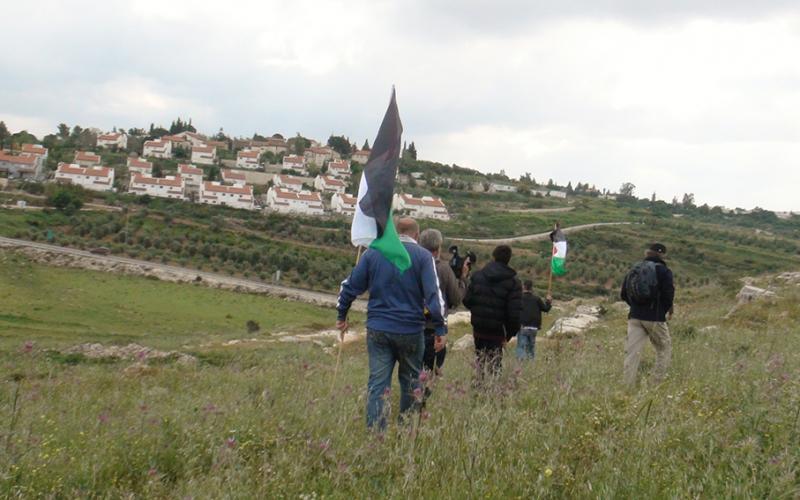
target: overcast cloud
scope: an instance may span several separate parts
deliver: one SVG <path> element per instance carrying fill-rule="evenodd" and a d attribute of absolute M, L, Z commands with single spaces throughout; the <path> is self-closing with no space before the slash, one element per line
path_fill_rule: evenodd
<path fill-rule="evenodd" d="M 407 140 L 415 140 L 422 158 L 517 176 L 529 171 L 537 180 L 581 181 L 616 190 L 626 180 L 637 185 L 637 194 L 667 199 L 692 191 L 700 203 L 799 211 L 800 155 L 800 10 L 794 2 L 710 1 L 473 1 L 232 1 L 225 3 L 106 0 L 102 2 L 52 1 L 3 4 L 4 28 L 0 32 L 4 63 L 0 79 L 0 117 L 12 130 L 27 129 L 40 136 L 53 131 L 59 122 L 110 129 L 167 124 L 177 116 L 190 117 L 202 132 L 214 133 L 221 127 L 231 135 L 300 133 L 323 140 L 331 133 L 347 135 L 359 143 L 375 134 L 394 83 Z"/>

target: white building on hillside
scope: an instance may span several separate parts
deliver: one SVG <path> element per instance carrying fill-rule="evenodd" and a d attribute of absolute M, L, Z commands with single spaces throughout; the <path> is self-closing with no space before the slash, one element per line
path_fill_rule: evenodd
<path fill-rule="evenodd" d="M 255 205 L 252 186 L 246 185 L 238 185 L 232 186 L 224 185 L 218 182 L 204 181 L 201 186 L 198 202 L 213 205 L 223 205 L 235 208 L 251 210 L 255 209 Z"/>
<path fill-rule="evenodd" d="M 314 185 L 315 189 L 323 192 L 344 193 L 347 187 L 345 183 L 341 180 L 331 176 L 319 175 L 315 178 Z"/>
<path fill-rule="evenodd" d="M 339 157 L 339 155 L 329 147 L 310 147 L 305 150 L 304 156 L 308 163 L 310 163 L 320 167 L 324 165 L 326 161 L 332 160 Z"/>
<path fill-rule="evenodd" d="M 237 186 L 244 186 L 246 183 L 246 177 L 245 173 L 229 169 L 222 169 L 221 176 L 222 180 L 225 184 L 229 184 Z"/>
<path fill-rule="evenodd" d="M 45 161 L 48 157 L 48 149 L 40 145 L 34 144 L 23 144 L 19 155 L 25 156 L 29 156 L 40 157 Z"/>
<path fill-rule="evenodd" d="M 124 133 L 109 133 L 107 134 L 102 134 L 97 137 L 97 147 L 111 147 L 115 146 L 120 149 L 126 149 L 128 141 L 127 135 Z"/>
<path fill-rule="evenodd" d="M 146 175 L 151 175 L 153 166 L 151 162 L 137 158 L 132 157 L 128 157 L 127 161 L 127 165 L 129 172 L 131 176 L 135 173 Z"/>
<path fill-rule="evenodd" d="M 200 134 L 194 132 L 184 131 L 173 135 L 175 136 L 183 138 L 185 142 L 188 142 L 192 148 L 194 147 L 207 145 L 207 138 Z"/>
<path fill-rule="evenodd" d="M 327 174 L 339 178 L 349 178 L 351 174 L 350 162 L 346 160 L 334 160 L 327 163 Z"/>
<path fill-rule="evenodd" d="M 184 187 L 185 191 L 195 192 L 195 193 L 199 192 L 200 187 L 203 181 L 203 170 L 188 164 L 178 164 L 178 173 L 184 181 Z"/>
<path fill-rule="evenodd" d="M 146 141 L 143 146 L 143 152 L 142 156 L 166 159 L 172 158 L 172 143 L 169 141 L 153 140 L 155 141 Z"/>
<path fill-rule="evenodd" d="M 355 209 L 357 201 L 357 197 L 342 193 L 335 193 L 331 199 L 331 208 L 333 212 L 345 215 L 345 216 L 352 217 L 355 213 Z"/>
<path fill-rule="evenodd" d="M 559 198 L 565 198 L 567 197 L 567 193 L 563 191 L 552 190 L 548 190 L 548 194 L 550 197 Z"/>
<path fill-rule="evenodd" d="M 361 150 L 352 154 L 351 159 L 354 163 L 366 164 L 369 158 L 370 154 L 370 150 Z"/>
<path fill-rule="evenodd" d="M 216 158 L 216 149 L 212 146 L 192 146 L 191 161 L 193 163 L 204 165 L 214 165 Z"/>
<path fill-rule="evenodd" d="M 290 169 L 295 171 L 301 174 L 306 174 L 307 172 L 305 158 L 301 156 L 293 155 L 284 156 L 282 165 L 284 169 Z"/>
<path fill-rule="evenodd" d="M 84 167 L 99 166 L 101 163 L 101 157 L 98 155 L 90 152 L 76 151 L 74 158 L 74 162 L 80 166 Z"/>
<path fill-rule="evenodd" d="M 257 169 L 259 165 L 260 150 L 255 149 L 253 150 L 242 150 L 238 152 L 236 164 L 237 168 L 246 169 Z"/>
<path fill-rule="evenodd" d="M 324 215 L 324 206 L 319 193 L 306 191 L 300 192 L 285 190 L 272 186 L 267 193 L 267 207 L 275 211 L 283 213 L 293 213 L 307 215 Z"/>
<path fill-rule="evenodd" d="M 184 191 L 184 182 L 180 175 L 174 176 L 167 176 L 163 178 L 155 178 L 149 175 L 134 173 L 131 177 L 129 185 L 129 192 L 138 195 L 147 195 L 156 197 L 185 200 Z"/>
<path fill-rule="evenodd" d="M 421 198 L 417 198 L 407 194 L 396 194 L 394 201 L 394 208 L 399 211 L 407 212 L 410 216 L 418 218 L 432 218 L 442 220 L 449 220 L 450 218 L 445 205 L 440 198 L 436 197 L 425 196 Z"/>
<path fill-rule="evenodd" d="M 41 157 L 22 155 L 17 156 L 9 154 L 0 150 L 0 173 L 4 173 L 11 178 L 20 178 L 27 179 L 37 177 L 41 172 L 42 161 Z"/>
<path fill-rule="evenodd" d="M 282 174 L 278 174 L 273 177 L 273 185 L 276 187 L 297 192 L 303 191 L 305 189 L 303 187 L 304 181 L 302 177 L 288 175 Z"/>
<path fill-rule="evenodd" d="M 77 185 L 82 186 L 83 188 L 95 191 L 113 191 L 114 170 L 110 168 L 99 166 L 85 167 L 75 164 L 62 163 L 58 165 L 55 175 L 55 181 L 61 183 Z"/>
<path fill-rule="evenodd" d="M 513 185 L 494 183 L 490 183 L 488 192 L 492 193 L 503 192 L 516 192 L 517 188 Z"/>

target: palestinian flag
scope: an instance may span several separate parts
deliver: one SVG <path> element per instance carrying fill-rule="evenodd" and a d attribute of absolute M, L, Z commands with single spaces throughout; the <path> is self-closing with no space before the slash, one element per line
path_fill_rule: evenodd
<path fill-rule="evenodd" d="M 351 229 L 351 240 L 353 245 L 369 247 L 378 251 L 398 268 L 402 272 L 411 266 L 410 256 L 400 240 L 392 220 L 392 203 L 401 147 L 402 125 L 399 116 L 394 89 L 393 88 L 390 102 L 368 160 L 361 177 L 355 212 Z"/>
<path fill-rule="evenodd" d="M 553 275 L 558 276 L 562 276 L 566 274 L 566 269 L 565 264 L 567 252 L 567 241 L 564 234 L 558 226 L 554 231 L 550 233 L 550 238 L 553 244 L 551 263 L 551 270 Z"/>

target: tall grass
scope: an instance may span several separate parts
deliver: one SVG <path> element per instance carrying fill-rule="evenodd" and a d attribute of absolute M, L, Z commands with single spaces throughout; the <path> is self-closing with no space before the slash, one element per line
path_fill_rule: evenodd
<path fill-rule="evenodd" d="M 336 498 L 369 497 L 408 498 L 590 497 L 647 498 L 682 497 L 797 497 L 800 493 L 800 405 L 799 289 L 783 289 L 777 302 L 752 304 L 722 320 L 731 303 L 717 287 L 706 287 L 679 301 L 678 318 L 672 323 L 674 352 L 670 376 L 662 385 L 651 385 L 652 349 L 642 364 L 642 384 L 628 391 L 621 384 L 625 320 L 622 312 L 613 312 L 583 338 L 540 343 L 535 363 L 518 364 L 508 351 L 503 375 L 489 390 L 472 389 L 472 354 L 452 352 L 423 414 L 405 424 L 393 423 L 383 437 L 366 432 L 364 420 L 366 357 L 363 345 L 348 346 L 334 391 L 330 390 L 335 358 L 311 345 L 277 345 L 266 348 L 192 349 L 203 361 L 193 368 L 165 362 L 130 371 L 128 362 L 68 364 L 47 352 L 46 343 L 26 344 L 23 338 L 0 355 L 2 377 L 0 443 L 9 443 L 7 453 L 0 454 L 0 497 L 127 497 Z M 396 412 L 398 393 L 396 383 L 388 406 Z"/>

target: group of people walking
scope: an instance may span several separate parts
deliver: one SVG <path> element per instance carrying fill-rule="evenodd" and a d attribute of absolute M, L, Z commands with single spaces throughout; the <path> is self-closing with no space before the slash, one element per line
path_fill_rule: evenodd
<path fill-rule="evenodd" d="M 536 295 L 531 279 L 522 281 L 510 264 L 513 249 L 507 245 L 496 246 L 492 254 L 492 260 L 473 273 L 470 261 L 465 259 L 457 274 L 442 254 L 443 235 L 437 229 L 427 229 L 421 233 L 417 222 L 410 218 L 399 218 L 395 224 L 400 240 L 410 256 L 411 267 L 402 272 L 377 251 L 369 249 L 361 257 L 349 277 L 342 282 L 337 305 L 337 328 L 344 332 L 348 327 L 347 316 L 354 299 L 369 291 L 366 328 L 369 372 L 366 418 L 368 427 L 383 430 L 387 423 L 384 404 L 390 390 L 393 371 L 397 363 L 400 388 L 400 415 L 420 407 L 430 393 L 423 382 L 430 376 L 440 374 L 446 356 L 447 314 L 463 304 L 470 311 L 475 349 L 476 384 L 501 373 L 504 348 L 513 337 L 517 337 L 516 357 L 525 360 L 534 360 L 537 331 L 541 328 L 542 314 L 551 310 L 552 298 L 549 294 L 543 298 Z M 649 339 L 657 351 L 656 376 L 660 381 L 666 375 L 671 355 L 671 342 L 665 316 L 672 316 L 674 292 L 672 274 L 664 261 L 667 247 L 654 243 L 648 249 L 644 261 L 633 268 L 623 282 L 621 296 L 630 306 L 624 370 L 624 382 L 635 383 L 644 343 Z"/>

